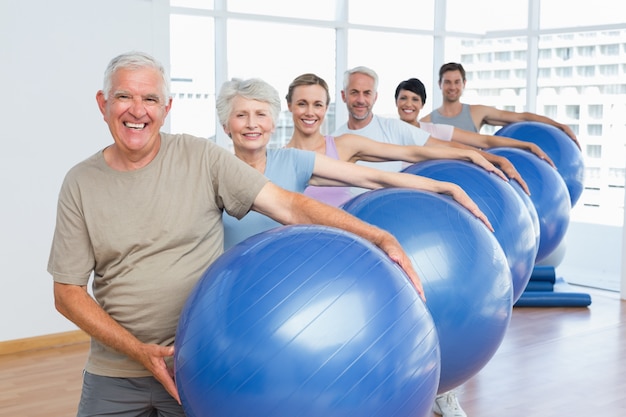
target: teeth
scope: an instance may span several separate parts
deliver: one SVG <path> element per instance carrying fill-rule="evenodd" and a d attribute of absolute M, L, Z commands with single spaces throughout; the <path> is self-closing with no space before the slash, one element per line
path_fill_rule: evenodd
<path fill-rule="evenodd" d="M 145 123 L 135 123 L 125 122 L 124 125 L 129 128 L 136 129 L 142 129 L 145 127 Z"/>
<path fill-rule="evenodd" d="M 304 124 L 311 125 L 312 125 L 317 121 L 313 120 L 302 120 Z"/>

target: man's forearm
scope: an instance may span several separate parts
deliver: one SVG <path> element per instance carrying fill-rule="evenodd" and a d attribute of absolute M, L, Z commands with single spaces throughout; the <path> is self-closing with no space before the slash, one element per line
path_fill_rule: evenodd
<path fill-rule="evenodd" d="M 96 301 L 89 295 L 84 287 L 73 285 L 54 283 L 55 306 L 60 313 L 79 327 L 91 336 L 108 346 L 133 358 L 136 349 L 142 343 L 116 321 L 98 305 Z"/>

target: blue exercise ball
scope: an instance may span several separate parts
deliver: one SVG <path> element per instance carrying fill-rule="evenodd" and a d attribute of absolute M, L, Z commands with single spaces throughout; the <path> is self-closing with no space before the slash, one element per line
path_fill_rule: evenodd
<path fill-rule="evenodd" d="M 529 152 L 518 149 L 517 148 L 491 148 L 489 152 L 505 157 L 514 165 L 528 186 L 530 193 L 530 198 L 537 211 L 540 225 L 540 239 L 538 251 L 535 262 L 539 262 L 556 249 L 566 233 L 569 223 L 571 206 L 569 193 L 564 181 L 555 169 Z"/>
<path fill-rule="evenodd" d="M 514 180 L 509 182 L 512 189 L 517 193 L 527 210 L 530 215 L 532 222 L 534 232 L 535 240 L 535 244 L 538 252 L 540 241 L 540 233 L 541 229 L 538 214 L 533 202 L 529 196 L 518 182 Z"/>
<path fill-rule="evenodd" d="M 422 281 L 426 298 L 426 304 L 433 318 L 439 337 L 441 356 L 441 374 L 438 392 L 443 393 L 464 383 L 486 365 L 501 344 L 512 315 L 512 277 L 505 255 L 495 236 L 480 221 L 448 196 L 418 190 L 389 188 L 370 191 L 355 197 L 343 205 L 344 209 L 361 219 L 391 232 L 399 241 L 409 256 Z"/>
<path fill-rule="evenodd" d="M 340 417 L 369 416 L 430 416 L 440 376 L 440 354 L 437 332 L 431 315 L 404 271 L 383 252 L 367 241 L 350 233 L 329 227 L 300 225 L 280 227 L 251 237 L 228 250 L 210 266 L 192 291 L 182 311 L 175 341 L 175 357 L 176 381 L 186 415 L 190 417 L 309 416 Z"/>
<path fill-rule="evenodd" d="M 517 301 L 526 287 L 531 277 L 538 249 L 535 231 L 532 217 L 521 198 L 508 182 L 497 176 L 470 162 L 457 160 L 430 160 L 417 163 L 405 168 L 405 172 L 459 185 L 472 199 L 487 217 L 494 228 L 494 233 L 504 252 L 512 274 L 513 294 L 513 302 Z"/>
<path fill-rule="evenodd" d="M 574 207 L 581 195 L 584 188 L 584 163 L 582 153 L 578 147 L 568 135 L 557 127 L 547 124 L 538 122 L 526 121 L 507 125 L 498 130 L 495 135 L 512 138 L 537 144 L 552 160 L 557 168 L 567 187 L 570 195 L 570 199 L 571 207 Z"/>
<path fill-rule="evenodd" d="M 546 257 L 540 261 L 536 263 L 536 266 L 550 266 L 555 268 L 559 266 L 563 261 L 565 257 L 566 253 L 567 246 L 566 239 L 563 239 L 554 251 L 553 251 Z"/>

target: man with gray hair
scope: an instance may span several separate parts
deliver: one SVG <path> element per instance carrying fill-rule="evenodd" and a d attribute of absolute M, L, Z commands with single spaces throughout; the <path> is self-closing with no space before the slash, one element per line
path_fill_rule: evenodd
<path fill-rule="evenodd" d="M 353 134 L 363 136 L 377 141 L 399 145 L 434 146 L 445 146 L 478 151 L 486 159 L 498 167 L 511 179 L 518 181 L 522 187 L 527 187 L 518 171 L 508 159 L 482 150 L 477 146 L 471 146 L 450 140 L 445 140 L 432 136 L 428 131 L 405 122 L 399 119 L 383 117 L 373 114 L 373 107 L 378 97 L 378 76 L 376 72 L 368 67 L 360 66 L 347 70 L 344 74 L 342 96 L 348 111 L 348 121 L 335 130 L 332 136 L 339 136 L 343 134 Z M 401 171 L 404 167 L 404 163 L 397 161 L 391 162 L 363 163 L 381 169 L 392 171 Z"/>
<path fill-rule="evenodd" d="M 368 224 L 337 208 L 326 205 L 301 194 L 287 191 L 271 183 L 261 174 L 228 151 L 205 139 L 183 134 L 169 134 L 160 132 L 172 103 L 163 66 L 146 53 L 132 52 L 115 57 L 106 70 L 103 90 L 98 91 L 96 99 L 114 142 L 69 170 L 63 182 L 58 200 L 56 225 L 47 270 L 53 276 L 55 304 L 58 311 L 91 336 L 91 347 L 84 373 L 78 416 L 184 416 L 173 374 L 174 339 L 180 313 L 189 293 L 206 269 L 223 251 L 222 211 L 240 219 L 253 209 L 283 224 L 306 223 L 337 227 L 356 234 L 374 243 L 402 267 L 423 298 L 423 291 L 419 278 L 397 240 L 388 232 Z M 86 288 L 93 273 L 93 298 Z"/>
<path fill-rule="evenodd" d="M 453 143 L 444 141 L 431 137 L 428 132 L 398 119 L 380 117 L 374 114 L 372 110 L 378 96 L 378 75 L 372 69 L 361 66 L 347 70 L 344 74 L 342 98 L 346 104 L 349 115 L 348 121 L 334 132 L 333 136 L 349 133 L 364 136 L 374 140 L 401 145 L 416 145 L 420 146 Z M 437 396 L 432 410 L 446 417 L 466 417 L 465 413 L 460 406 L 454 391 L 450 391 Z M 387 164 L 383 169 L 398 171 L 402 169 L 402 163 L 398 162 L 386 163 L 376 163 L 376 167 Z M 502 166 L 502 162 L 489 157 L 489 153 L 481 152 L 492 163 Z M 458 147 L 466 147 L 459 144 Z"/>

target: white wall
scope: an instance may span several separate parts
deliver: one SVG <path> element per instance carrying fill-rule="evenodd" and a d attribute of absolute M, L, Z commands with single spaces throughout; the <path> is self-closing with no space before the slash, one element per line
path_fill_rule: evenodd
<path fill-rule="evenodd" d="M 74 326 L 53 309 L 52 280 L 46 268 L 54 225 L 57 195 L 64 175 L 70 167 L 111 142 L 110 135 L 96 105 L 95 94 L 101 88 L 103 73 L 108 61 L 117 54 L 131 50 L 145 50 L 167 64 L 169 60 L 169 22 L 167 0 L 0 0 L 0 78 L 3 84 L 0 105 L 0 119 L 2 127 L 2 150 L 0 154 L 0 181 L 2 200 L 0 207 L 0 341 L 10 340 L 73 330 Z"/>
<path fill-rule="evenodd" d="M 557 275 L 566 281 L 573 284 L 588 285 L 592 282 L 602 288 L 607 288 L 618 291 L 621 282 L 623 251 L 623 228 L 615 226 L 570 222 L 564 241 L 565 245 L 565 254 L 560 265 L 556 269 Z"/>
<path fill-rule="evenodd" d="M 626 301 L 626 209 L 624 213 L 624 218 L 622 230 L 622 237 L 621 244 L 622 242 L 621 259 L 621 269 L 620 292 L 620 298 Z M 624 207 L 626 207 L 626 194 L 624 197 Z"/>

